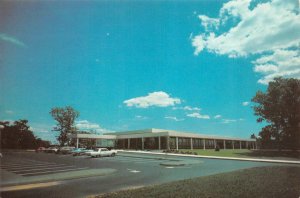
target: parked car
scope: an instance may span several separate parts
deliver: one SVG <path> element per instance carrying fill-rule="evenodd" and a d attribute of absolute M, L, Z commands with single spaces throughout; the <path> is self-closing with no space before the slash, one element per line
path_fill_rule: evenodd
<path fill-rule="evenodd" d="M 44 152 L 49 153 L 57 153 L 59 149 L 56 147 L 50 147 L 44 150 L 46 151 Z"/>
<path fill-rule="evenodd" d="M 84 148 L 76 148 L 72 150 L 71 153 L 73 156 L 78 156 L 82 153 L 83 153 L 88 149 Z"/>
<path fill-rule="evenodd" d="M 89 153 L 95 151 L 92 149 L 87 149 L 83 151 L 79 154 L 82 155 L 89 155 Z"/>
<path fill-rule="evenodd" d="M 106 148 L 98 148 L 94 149 L 94 151 L 88 153 L 89 156 L 94 157 L 100 157 L 109 156 L 114 157 L 117 153 L 117 151 L 115 150 L 109 150 Z"/>
<path fill-rule="evenodd" d="M 43 152 L 47 149 L 44 147 L 38 147 L 36 150 L 36 152 Z"/>
<path fill-rule="evenodd" d="M 75 147 L 66 146 L 64 147 L 60 147 L 57 152 L 57 153 L 62 154 L 70 154 L 73 149 L 75 149 Z"/>

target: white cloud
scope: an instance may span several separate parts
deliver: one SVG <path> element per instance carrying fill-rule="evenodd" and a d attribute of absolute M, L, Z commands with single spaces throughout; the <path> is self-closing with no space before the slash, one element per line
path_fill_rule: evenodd
<path fill-rule="evenodd" d="M 139 120 L 143 120 L 148 119 L 148 117 L 139 115 L 137 115 L 136 114 L 135 119 Z"/>
<path fill-rule="evenodd" d="M 222 119 L 222 123 L 227 124 L 235 122 L 237 122 L 237 120 L 233 119 Z"/>
<path fill-rule="evenodd" d="M 183 121 L 185 119 L 180 119 L 176 117 L 170 116 L 166 116 L 165 119 L 168 119 L 176 121 Z"/>
<path fill-rule="evenodd" d="M 110 132 L 112 131 L 102 128 L 99 124 L 95 123 L 92 123 L 86 120 L 79 120 L 81 121 L 76 121 L 75 124 L 76 128 L 80 129 L 78 130 L 87 131 L 93 131 L 97 133 L 101 133 Z"/>
<path fill-rule="evenodd" d="M 219 25 L 220 21 L 219 19 L 207 17 L 206 15 L 200 15 L 198 16 L 201 21 L 201 24 L 205 29 L 207 31 L 215 29 L 217 29 Z"/>
<path fill-rule="evenodd" d="M 254 71 L 260 73 L 265 76 L 263 78 L 259 80 L 260 83 L 265 84 L 266 84 L 276 77 L 283 76 L 287 77 L 300 78 L 300 52 L 296 50 L 283 50 L 279 49 L 274 51 L 272 54 L 262 56 L 256 60 L 252 62 L 255 66 Z"/>
<path fill-rule="evenodd" d="M 199 15 L 202 25 L 205 30 L 204 32 L 193 37 L 192 44 L 195 48 L 194 54 L 197 55 L 205 49 L 210 52 L 231 57 L 245 57 L 251 55 L 256 55 L 257 59 L 254 63 L 254 71 L 259 73 L 263 76 L 258 83 L 266 84 L 274 78 L 279 76 L 300 78 L 300 70 L 299 66 L 300 58 L 299 48 L 300 42 L 300 26 L 299 3 L 295 0 L 271 0 L 267 2 L 259 2 L 252 0 L 233 0 L 223 4 L 220 10 L 218 18 L 213 18 L 203 15 Z"/>
<path fill-rule="evenodd" d="M 170 97 L 170 95 L 162 91 L 158 91 L 158 92 L 149 93 L 147 96 L 143 96 L 130 99 L 123 102 L 124 103 L 129 107 L 143 108 L 147 108 L 151 106 L 166 107 L 170 106 L 174 106 L 176 104 L 180 104 L 181 102 L 182 101 L 178 98 L 174 98 Z"/>
<path fill-rule="evenodd" d="M 248 103 L 250 102 L 246 101 L 241 104 L 244 106 L 248 106 L 250 104 Z"/>
<path fill-rule="evenodd" d="M 214 118 L 217 119 L 221 118 L 223 116 L 219 115 L 215 115 Z"/>
<path fill-rule="evenodd" d="M 201 115 L 201 114 L 197 112 L 193 112 L 195 113 L 187 114 L 188 117 L 191 117 L 201 119 L 210 119 L 210 116 L 208 115 Z"/>
<path fill-rule="evenodd" d="M 185 106 L 183 107 L 175 107 L 171 108 L 174 110 L 178 110 L 193 111 L 200 111 L 201 109 L 197 107 Z"/>
<path fill-rule="evenodd" d="M 10 115 L 14 114 L 14 111 L 10 110 L 6 110 L 5 113 Z"/>
<path fill-rule="evenodd" d="M 18 40 L 18 39 L 8 35 L 1 33 L 0 34 L 0 40 L 11 43 L 12 44 L 23 47 L 26 47 L 26 45 L 22 42 Z"/>
<path fill-rule="evenodd" d="M 34 127 L 30 127 L 29 129 L 34 132 L 37 133 L 49 133 L 49 130 L 45 129 L 46 128 Z"/>

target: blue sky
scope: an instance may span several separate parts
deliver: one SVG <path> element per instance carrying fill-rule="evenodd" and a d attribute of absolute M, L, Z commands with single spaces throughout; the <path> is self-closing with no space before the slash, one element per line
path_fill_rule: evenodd
<path fill-rule="evenodd" d="M 248 138 L 253 132 L 257 134 L 262 126 L 256 122 L 256 118 L 253 114 L 251 99 L 258 90 L 266 90 L 266 84 L 276 76 L 293 77 L 300 78 L 299 63 L 299 15 L 296 11 L 297 1 L 286 1 L 284 5 L 277 1 L 216 1 L 38 1 L 1 1 L 0 6 L 0 120 L 28 119 L 33 131 L 36 135 L 54 141 L 55 135 L 51 130 L 55 123 L 49 113 L 52 107 L 62 107 L 70 105 L 81 113 L 76 123 L 78 128 L 100 132 L 131 130 L 149 128 L 159 128 L 188 131 L 207 134 L 242 137 Z"/>

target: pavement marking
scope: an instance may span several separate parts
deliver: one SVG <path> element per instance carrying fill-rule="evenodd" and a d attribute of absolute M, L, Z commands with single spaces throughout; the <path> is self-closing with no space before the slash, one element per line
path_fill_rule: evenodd
<path fill-rule="evenodd" d="M 135 173 L 138 173 L 142 171 L 133 170 L 129 172 Z"/>
<path fill-rule="evenodd" d="M 17 173 L 17 174 L 21 172 L 29 172 L 39 170 L 56 169 L 55 170 L 62 168 L 76 167 L 72 165 L 70 166 L 63 166 L 55 167 L 41 168 L 33 169 L 19 170 L 9 170 L 10 172 Z"/>
<path fill-rule="evenodd" d="M 142 172 L 137 170 L 131 169 L 127 169 L 128 171 L 133 173 L 137 173 Z"/>
<path fill-rule="evenodd" d="M 11 166 L 18 165 L 23 164 L 23 165 L 38 164 L 54 164 L 54 162 L 25 162 L 21 161 L 23 162 L 15 163 L 5 162 L 0 165 L 13 165 Z"/>
<path fill-rule="evenodd" d="M 22 164 L 23 165 L 38 164 L 50 164 L 48 163 L 31 163 L 33 162 L 29 163 L 20 162 L 18 163 L 13 163 L 5 162 L 1 164 L 1 166 L 4 165 L 12 165 L 10 166 L 18 165 Z"/>
<path fill-rule="evenodd" d="M 169 166 L 165 167 L 165 168 L 172 169 L 175 167 L 167 167 Z"/>
<path fill-rule="evenodd" d="M 42 166 L 57 165 L 54 163 L 50 163 L 52 164 L 26 164 L 12 165 L 1 165 L 0 167 L 6 168 L 4 167 L 12 168 L 27 167 L 38 166 Z"/>
<path fill-rule="evenodd" d="M 49 165 L 40 165 L 28 166 L 12 167 L 3 167 L 3 169 L 15 170 L 24 169 L 24 168 L 29 169 L 39 168 L 46 167 L 55 167 L 60 166 L 64 166 L 67 164 L 53 164 Z"/>
<path fill-rule="evenodd" d="M 48 171 L 38 172 L 40 171 L 31 173 L 18 174 L 24 176 L 32 175 L 36 175 L 48 173 L 59 172 L 63 172 L 70 171 L 81 170 L 86 169 L 89 167 L 85 167 L 81 168 L 69 169 L 58 170 Z"/>
<path fill-rule="evenodd" d="M 0 192 L 13 191 L 23 190 L 27 190 L 31 189 L 36 188 L 48 187 L 60 184 L 62 182 L 46 182 L 48 183 L 43 183 L 31 184 L 21 185 L 5 187 L 1 187 Z"/>

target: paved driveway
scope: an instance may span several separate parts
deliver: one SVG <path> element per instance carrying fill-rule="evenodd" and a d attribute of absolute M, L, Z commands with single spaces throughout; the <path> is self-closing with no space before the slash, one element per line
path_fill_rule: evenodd
<path fill-rule="evenodd" d="M 23 190 L 2 192 L 2 197 L 80 197 L 108 192 L 126 188 L 144 186 L 151 184 L 156 184 L 178 180 L 232 171 L 245 168 L 270 165 L 277 165 L 268 163 L 227 160 L 206 159 L 202 158 L 196 159 L 194 158 L 162 156 L 158 157 L 149 156 L 144 154 L 132 154 L 120 153 L 115 157 L 92 158 L 84 156 L 79 157 L 75 157 L 68 155 L 60 155 L 41 153 L 18 152 L 14 153 L 5 153 L 1 161 L 1 169 L 8 173 L 4 178 L 1 170 L 3 183 L 8 179 L 28 178 L 32 177 L 39 178 L 48 177 L 59 172 L 70 174 L 77 171 L 85 172 L 91 169 L 96 170 L 102 170 L 111 169 L 116 170 L 114 173 L 103 176 L 86 177 L 79 179 L 66 180 L 62 179 L 55 185 L 47 187 Z M 162 166 L 160 164 L 165 162 L 183 162 L 188 165 L 183 166 Z"/>

